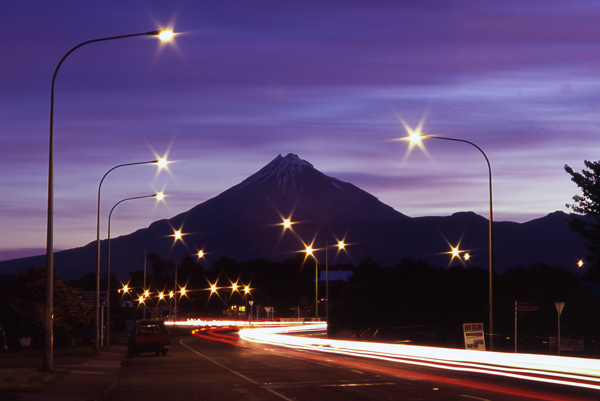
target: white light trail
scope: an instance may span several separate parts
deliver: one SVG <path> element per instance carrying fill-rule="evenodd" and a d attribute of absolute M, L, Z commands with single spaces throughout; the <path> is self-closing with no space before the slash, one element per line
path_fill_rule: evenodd
<path fill-rule="evenodd" d="M 335 340 L 308 336 L 290 335 L 295 334 L 326 330 L 326 324 L 307 326 L 252 328 L 244 328 L 239 331 L 240 338 L 250 342 L 281 346 L 290 348 L 332 353 L 382 360 L 404 364 L 410 364 L 458 371 L 479 373 L 549 383 L 600 390 L 600 360 L 593 359 L 543 355 L 479 351 L 396 344 Z"/>

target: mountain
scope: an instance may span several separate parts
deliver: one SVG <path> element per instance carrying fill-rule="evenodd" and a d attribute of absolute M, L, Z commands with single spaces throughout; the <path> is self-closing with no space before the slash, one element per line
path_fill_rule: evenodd
<path fill-rule="evenodd" d="M 280 155 L 260 170 L 242 182 L 219 195 L 169 220 L 173 226 L 180 227 L 185 223 L 186 232 L 205 230 L 207 226 L 217 225 L 222 229 L 236 229 L 245 225 L 258 226 L 281 222 L 280 215 L 287 216 L 293 214 L 294 220 L 307 220 L 324 223 L 338 223 L 364 221 L 394 221 L 409 218 L 379 201 L 375 197 L 353 185 L 325 175 L 308 163 L 292 153 L 284 157 Z"/>
<path fill-rule="evenodd" d="M 282 260 L 293 256 L 304 248 L 299 238 L 309 244 L 315 237 L 314 248 L 323 248 L 343 238 L 349 244 L 347 252 L 330 252 L 329 263 L 355 263 L 369 255 L 383 265 L 391 265 L 405 258 L 422 260 L 437 266 L 447 266 L 449 262 L 449 244 L 456 245 L 460 242 L 461 249 L 468 249 L 472 257 L 467 263 L 488 268 L 488 220 L 471 212 L 456 213 L 451 216 L 410 218 L 379 201 L 376 197 L 351 184 L 323 174 L 306 161 L 293 154 L 279 155 L 256 173 L 217 196 L 167 220 L 156 221 L 148 227 L 111 240 L 111 270 L 124 279 L 129 272 L 143 269 L 145 254 L 154 253 L 178 263 L 186 254 L 195 254 L 200 248 L 206 252 L 207 264 L 224 256 L 240 261 L 258 258 L 273 260 Z M 511 267 L 539 262 L 569 268 L 586 253 L 583 242 L 568 226 L 565 213 L 557 212 L 528 223 L 494 222 L 495 270 L 501 272 Z M 67 280 L 95 272 L 96 248 L 93 242 L 85 246 L 55 253 L 56 272 Z M 0 262 L 0 274 L 14 274 L 18 268 L 45 264 L 44 256 Z M 283 232 L 282 219 L 288 217 L 303 223 L 292 226 L 295 232 Z M 174 243 L 171 236 L 176 228 L 185 233 L 182 242 Z M 102 240 L 102 267 L 106 266 L 106 240 Z M 325 256 L 322 252 L 317 254 L 322 264 Z"/>

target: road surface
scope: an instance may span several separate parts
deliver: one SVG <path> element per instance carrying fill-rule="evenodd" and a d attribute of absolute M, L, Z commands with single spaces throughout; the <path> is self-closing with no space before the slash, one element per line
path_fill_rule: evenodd
<path fill-rule="evenodd" d="M 238 341 L 236 331 L 232 330 L 224 333 L 209 335 L 205 332 L 203 337 L 189 336 L 173 338 L 172 347 L 167 356 L 145 354 L 125 361 L 109 400 L 145 401 L 158 400 L 283 400 L 306 401 L 397 400 L 556 400 L 567 401 L 600 399 L 600 394 L 589 391 L 478 375 L 388 363 L 335 355 L 260 346 Z"/>

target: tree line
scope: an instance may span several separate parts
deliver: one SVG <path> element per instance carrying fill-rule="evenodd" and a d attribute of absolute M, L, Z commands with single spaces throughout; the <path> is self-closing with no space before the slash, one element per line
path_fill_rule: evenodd
<path fill-rule="evenodd" d="M 348 281 L 331 281 L 329 287 L 329 322 L 331 335 L 350 335 L 356 338 L 383 338 L 412 341 L 416 343 L 458 346 L 462 343 L 462 324 L 480 322 L 487 326 L 488 272 L 480 267 L 434 267 L 423 262 L 407 259 L 394 266 L 383 267 L 368 257 L 354 266 L 346 265 L 330 266 L 330 270 L 344 270 L 353 272 Z M 179 317 L 228 318 L 249 318 L 233 314 L 231 306 L 248 306 L 248 301 L 253 300 L 256 312 L 271 306 L 278 318 L 314 317 L 315 265 L 299 255 L 282 262 L 259 260 L 238 262 L 223 257 L 208 266 L 187 255 L 177 266 L 154 255 L 149 256 L 152 267 L 146 278 L 154 298 L 148 305 L 166 305 L 166 301 L 158 301 L 157 294 L 175 288 L 174 276 L 177 269 L 178 287 L 187 287 L 186 295 L 179 298 Z M 600 322 L 595 317 L 600 314 L 600 295 L 594 292 L 585 277 L 579 277 L 563 269 L 542 264 L 535 264 L 525 267 L 516 267 L 494 277 L 494 313 L 495 331 L 501 344 L 503 338 L 511 337 L 514 330 L 514 304 L 535 306 L 535 311 L 519 313 L 519 331 L 522 338 L 541 344 L 556 332 L 557 313 L 554 306 L 557 301 L 565 302 L 561 323 L 563 336 L 583 336 L 596 344 L 600 339 Z M 42 344 L 45 291 L 45 268 L 32 268 L 23 271 L 15 278 L 0 276 L 2 310 L 0 314 L 0 324 L 14 347 L 20 337 L 29 337 Z M 94 283 L 92 275 L 67 283 L 55 276 L 55 337 L 57 345 L 71 343 L 75 337 L 82 337 L 92 332 L 92 309 L 82 301 L 75 288 L 92 290 Z M 123 284 L 113 277 L 112 294 L 113 328 L 124 329 L 126 319 L 141 318 L 141 310 L 137 300 L 144 274 L 137 271 L 132 273 L 128 284 L 133 290 L 129 295 L 121 292 Z M 325 283 L 321 281 L 319 291 L 319 317 L 326 317 Z M 117 314 L 127 302 L 129 315 Z M 216 284 L 216 293 L 210 290 L 212 284 Z M 505 346 L 510 348 L 511 340 Z"/>

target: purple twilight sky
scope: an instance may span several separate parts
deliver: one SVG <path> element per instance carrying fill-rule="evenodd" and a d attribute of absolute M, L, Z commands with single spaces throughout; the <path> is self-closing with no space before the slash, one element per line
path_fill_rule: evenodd
<path fill-rule="evenodd" d="M 402 121 L 414 127 L 424 118 L 423 132 L 472 141 L 485 151 L 492 164 L 495 220 L 524 222 L 564 208 L 578 190 L 563 169 L 565 163 L 581 171 L 584 159 L 597 160 L 600 155 L 600 3 L 595 0 L 420 1 L 312 0 L 300 1 L 141 1 L 22 0 L 0 2 L 0 57 L 0 193 L 0 260 L 45 252 L 50 88 L 52 74 L 61 57 L 74 46 L 87 40 L 172 27 L 178 34 L 169 45 L 149 36 L 89 44 L 73 52 L 61 67 L 56 84 L 55 115 L 55 250 L 81 246 L 95 239 L 97 190 L 101 176 L 114 165 L 150 160 L 168 152 L 170 173 L 148 166 L 120 168 L 107 177 L 102 188 L 102 235 L 105 239 L 108 210 L 122 198 L 147 195 L 164 188 L 168 201 L 157 205 L 150 199 L 126 202 L 113 213 L 112 236 L 122 235 L 183 212 L 235 185 L 280 154 L 295 153 L 325 173 L 358 186 L 408 216 L 443 215 L 470 210 L 488 218 L 487 166 L 480 152 L 465 144 L 435 140 L 426 141 L 427 153 L 416 148 L 407 156 L 407 143 L 392 140 L 406 135 Z"/>

